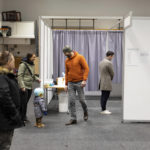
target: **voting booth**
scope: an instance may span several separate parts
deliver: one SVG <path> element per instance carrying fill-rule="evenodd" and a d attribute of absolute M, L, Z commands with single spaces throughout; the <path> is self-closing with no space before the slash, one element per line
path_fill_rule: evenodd
<path fill-rule="evenodd" d="M 125 35 L 124 47 L 124 51 L 123 78 L 123 120 L 124 122 L 128 121 L 133 122 L 150 122 L 150 18 L 148 17 L 134 17 L 128 16 L 128 18 L 124 20 L 125 22 L 125 31 L 124 35 Z"/>
<path fill-rule="evenodd" d="M 150 17 L 132 17 L 132 13 L 130 13 L 125 18 L 121 20 L 116 24 L 124 22 L 124 40 L 123 47 L 124 45 L 123 58 L 123 90 L 122 94 L 123 100 L 123 121 L 138 122 L 150 122 Z M 50 26 L 46 20 L 40 17 L 39 22 L 40 35 L 39 37 L 40 59 L 40 72 L 41 84 L 42 88 L 46 81 L 48 81 L 53 78 L 53 68 L 54 64 L 53 57 L 53 48 L 52 35 L 52 31 Z M 49 90 L 47 94 L 47 104 L 49 103 L 53 95 L 52 90 Z M 63 101 L 64 97 L 62 96 L 61 100 Z M 105 46 L 108 47 L 107 41 Z M 55 88 L 61 88 L 60 86 L 58 87 L 52 87 Z M 48 17 L 43 17 L 46 18 Z"/>

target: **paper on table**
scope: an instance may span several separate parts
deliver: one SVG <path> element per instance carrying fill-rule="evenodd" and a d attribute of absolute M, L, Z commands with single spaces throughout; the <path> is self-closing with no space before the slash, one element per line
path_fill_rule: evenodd
<path fill-rule="evenodd" d="M 55 85 L 53 86 L 49 86 L 49 88 L 65 88 L 67 86 Z"/>

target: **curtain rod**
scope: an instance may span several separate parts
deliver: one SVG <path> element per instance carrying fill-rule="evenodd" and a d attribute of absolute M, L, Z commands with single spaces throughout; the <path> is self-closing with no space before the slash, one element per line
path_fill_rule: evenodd
<path fill-rule="evenodd" d="M 57 29 L 51 29 L 54 30 L 90 30 L 103 31 L 125 31 L 122 29 L 66 29 L 61 28 Z"/>
<path fill-rule="evenodd" d="M 123 17 L 121 16 L 40 16 L 41 19 L 123 19 Z"/>

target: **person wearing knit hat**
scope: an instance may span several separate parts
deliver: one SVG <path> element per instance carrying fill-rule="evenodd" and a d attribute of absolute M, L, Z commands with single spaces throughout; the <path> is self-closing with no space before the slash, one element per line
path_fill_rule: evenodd
<path fill-rule="evenodd" d="M 65 63 L 65 82 L 66 86 L 65 91 L 67 92 L 68 90 L 68 97 L 70 105 L 70 111 L 71 117 L 70 121 L 65 125 L 70 125 L 77 124 L 76 110 L 75 105 L 77 99 L 76 95 L 76 91 L 78 93 L 79 99 L 80 102 L 84 112 L 83 117 L 84 121 L 87 121 L 88 119 L 88 110 L 85 98 L 84 92 L 84 88 L 86 85 L 86 81 L 88 77 L 89 69 L 88 65 L 84 57 L 74 50 L 72 50 L 69 46 L 65 46 L 63 49 L 64 55 L 67 57 Z"/>
<path fill-rule="evenodd" d="M 63 52 L 66 57 L 71 58 L 72 55 L 73 57 L 74 52 L 75 51 L 71 49 L 69 45 L 67 45 L 63 48 Z"/>
<path fill-rule="evenodd" d="M 68 46 L 70 45 L 66 45 L 63 49 L 63 53 L 70 52 L 74 51 Z"/>

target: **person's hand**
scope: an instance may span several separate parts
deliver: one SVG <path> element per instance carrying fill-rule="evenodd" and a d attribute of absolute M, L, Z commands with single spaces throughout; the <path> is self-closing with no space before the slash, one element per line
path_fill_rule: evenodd
<path fill-rule="evenodd" d="M 68 92 L 68 88 L 67 85 L 64 89 L 65 92 Z"/>
<path fill-rule="evenodd" d="M 25 92 L 27 90 L 25 88 L 21 88 L 21 91 Z"/>
<path fill-rule="evenodd" d="M 47 112 L 47 111 L 44 111 L 43 113 L 46 117 L 48 113 Z"/>
<path fill-rule="evenodd" d="M 41 83 L 41 81 L 42 80 L 38 79 L 38 82 Z"/>
<path fill-rule="evenodd" d="M 82 81 L 81 86 L 81 87 L 85 87 L 86 85 L 86 81 Z"/>

